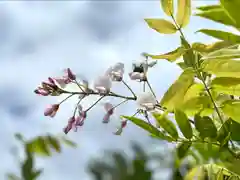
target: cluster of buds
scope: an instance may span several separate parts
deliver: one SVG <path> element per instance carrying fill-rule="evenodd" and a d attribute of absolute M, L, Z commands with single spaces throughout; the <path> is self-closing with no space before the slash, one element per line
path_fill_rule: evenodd
<path fill-rule="evenodd" d="M 81 84 L 77 79 L 75 75 L 70 68 L 67 68 L 64 75 L 59 78 L 53 78 L 49 77 L 47 82 L 42 82 L 40 87 L 37 88 L 34 92 L 37 94 L 44 96 L 58 96 L 62 94 L 66 94 L 70 95 L 59 103 L 51 105 L 46 108 L 43 115 L 53 118 L 56 114 L 59 109 L 60 105 L 69 98 L 75 95 L 79 95 L 79 100 L 75 108 L 74 114 L 70 117 L 66 126 L 63 130 L 65 134 L 66 134 L 73 129 L 77 132 L 77 128 L 83 126 L 86 119 L 88 111 L 94 106 L 101 100 L 105 97 L 109 96 L 116 97 L 123 99 L 124 100 L 115 106 L 108 102 L 104 103 L 104 108 L 106 112 L 102 120 L 104 124 L 108 123 L 116 108 L 120 105 L 130 100 L 137 101 L 139 105 L 147 110 L 151 110 L 155 108 L 156 98 L 152 95 L 147 94 L 145 98 L 142 97 L 138 98 L 130 87 L 125 82 L 123 77 L 124 73 L 124 63 L 117 63 L 109 68 L 108 68 L 104 74 L 100 76 L 95 80 L 92 89 L 89 85 L 88 80 L 81 80 Z M 147 63 L 147 61 L 139 64 L 133 64 L 133 71 L 129 75 L 131 80 L 147 81 L 146 74 L 149 67 L 153 67 L 157 62 Z M 111 92 L 112 82 L 122 82 L 131 92 L 134 96 L 125 96 Z M 88 108 L 84 110 L 80 102 L 89 95 L 97 95 L 101 97 Z M 75 92 L 71 92 L 64 89 L 67 85 L 72 83 L 76 84 L 79 88 L 79 91 Z M 127 120 L 123 119 L 120 123 L 120 127 L 118 129 L 114 134 L 119 135 L 122 133 L 123 129 L 127 124 Z"/>

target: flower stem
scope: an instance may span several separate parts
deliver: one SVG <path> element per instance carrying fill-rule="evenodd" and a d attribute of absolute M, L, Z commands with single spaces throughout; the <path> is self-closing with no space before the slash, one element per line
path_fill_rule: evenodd
<path fill-rule="evenodd" d="M 135 98 L 136 98 L 136 95 L 129 85 L 123 80 L 122 79 L 123 84 L 129 89 Z"/>
<path fill-rule="evenodd" d="M 153 95 L 156 99 L 157 101 L 157 97 L 152 88 L 148 80 L 146 82 L 149 88 Z M 158 104 L 158 101 L 157 102 Z"/>
<path fill-rule="evenodd" d="M 82 92 L 71 92 L 63 90 L 62 91 L 63 93 L 77 95 L 99 95 L 99 93 L 97 92 L 88 92 L 90 93 Z M 134 101 L 138 98 L 134 97 L 124 96 L 114 93 L 111 93 L 104 95 L 107 96 L 117 97 L 130 100 L 134 100 Z"/>
<path fill-rule="evenodd" d="M 125 100 L 114 106 L 113 109 L 117 108 L 118 107 L 128 101 L 128 99 L 125 99 Z"/>
<path fill-rule="evenodd" d="M 88 111 L 95 106 L 98 102 L 102 100 L 105 96 L 102 96 L 94 103 L 86 110 L 85 109 L 86 113 Z"/>
<path fill-rule="evenodd" d="M 79 81 L 75 80 L 74 83 L 77 84 L 77 85 L 82 92 L 85 92 L 81 86 L 78 82 Z"/>
<path fill-rule="evenodd" d="M 59 106 L 61 104 L 74 95 L 75 94 L 71 94 L 68 96 L 59 103 Z"/>

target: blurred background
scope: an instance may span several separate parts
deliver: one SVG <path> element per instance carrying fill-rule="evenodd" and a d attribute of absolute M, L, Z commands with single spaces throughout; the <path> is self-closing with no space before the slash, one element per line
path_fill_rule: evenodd
<path fill-rule="evenodd" d="M 1 116 L 0 147 L 1 162 L 0 167 L 0 179 L 4 179 L 6 172 L 19 172 L 15 157 L 11 153 L 13 147 L 21 148 L 14 138 L 14 133 L 19 132 L 27 138 L 32 138 L 46 133 L 61 134 L 64 127 L 73 110 L 76 99 L 71 99 L 63 105 L 55 118 L 51 119 L 43 115 L 44 108 L 48 105 L 61 100 L 57 97 L 44 98 L 34 95 L 33 90 L 44 80 L 49 76 L 61 75 L 63 69 L 69 67 L 80 76 L 84 76 L 91 82 L 110 66 L 117 62 L 125 63 L 126 71 L 130 71 L 133 61 L 141 59 L 141 52 L 156 53 L 164 53 L 175 49 L 179 44 L 180 40 L 178 34 L 169 36 L 160 34 L 150 29 L 144 22 L 144 18 L 155 18 L 165 16 L 160 7 L 160 2 L 156 0 L 148 1 L 141 0 L 131 1 L 92 1 L 88 1 L 0 1 L 0 112 Z M 80 131 L 68 133 L 68 138 L 77 143 L 79 148 L 74 149 L 65 147 L 61 154 L 56 154 L 50 158 L 37 158 L 36 166 L 44 168 L 44 172 L 39 179 L 44 180 L 65 179 L 78 180 L 91 180 L 90 171 L 97 176 L 95 170 L 103 166 L 96 163 L 92 166 L 93 158 L 97 158 L 105 162 L 115 157 L 111 152 L 116 151 L 128 157 L 126 162 L 137 155 L 131 147 L 132 142 L 137 143 L 148 155 L 154 152 L 160 155 L 166 152 L 164 156 L 168 158 L 160 162 L 164 165 L 154 176 L 166 179 L 171 176 L 171 155 L 167 156 L 173 145 L 152 139 L 142 130 L 129 123 L 121 136 L 112 135 L 119 123 L 119 114 L 132 115 L 135 111 L 135 104 L 126 104 L 118 109 L 108 125 L 102 124 L 103 108 L 99 106 L 93 109 L 89 114 L 85 125 Z M 160 61 L 150 73 L 150 80 L 159 99 L 181 72 L 179 68 L 165 61 Z M 184 30 L 190 42 L 197 41 L 210 43 L 214 39 L 194 32 L 199 29 L 212 27 L 222 29 L 227 27 L 196 17 L 192 17 L 190 25 Z M 214 4 L 215 0 L 194 0 L 193 7 L 203 5 Z M 122 94 L 129 93 L 124 87 L 117 85 L 113 88 Z M 140 92 L 138 83 L 130 83 L 136 92 Z M 155 165 L 150 163 L 151 168 L 159 165 L 160 160 Z M 91 104 L 91 98 L 84 104 Z M 126 74 L 126 81 L 129 81 Z"/>

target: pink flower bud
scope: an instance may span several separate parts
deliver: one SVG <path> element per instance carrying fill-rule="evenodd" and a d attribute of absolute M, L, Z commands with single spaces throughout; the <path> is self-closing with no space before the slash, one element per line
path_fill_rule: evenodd
<path fill-rule="evenodd" d="M 37 88 L 39 89 L 35 89 L 34 92 L 37 94 L 44 96 L 48 96 L 50 93 L 50 92 L 40 87 Z"/>
<path fill-rule="evenodd" d="M 111 115 L 107 113 L 106 113 L 103 118 L 103 122 L 102 120 L 103 123 L 108 123 Z"/>
<path fill-rule="evenodd" d="M 113 105 L 110 103 L 106 103 L 105 102 L 104 107 L 108 114 L 112 115 L 114 111 Z"/>
<path fill-rule="evenodd" d="M 121 135 L 121 134 L 123 130 L 123 128 L 125 128 L 127 124 L 127 120 L 123 120 L 121 123 L 120 129 L 119 127 L 118 130 L 113 134 L 117 135 Z"/>
<path fill-rule="evenodd" d="M 111 115 L 114 113 L 114 108 L 112 104 L 110 103 L 106 103 L 105 102 L 104 107 L 106 111 L 106 114 L 104 115 L 102 123 L 103 122 L 104 123 L 108 123 Z"/>
<path fill-rule="evenodd" d="M 48 80 L 50 84 L 55 85 L 56 85 L 54 79 L 53 80 L 50 76 L 48 79 Z"/>
<path fill-rule="evenodd" d="M 67 75 L 67 77 L 71 80 L 76 80 L 76 75 L 74 74 L 73 73 L 70 68 L 68 68 L 66 69 Z"/>
<path fill-rule="evenodd" d="M 63 88 L 72 81 L 70 79 L 66 77 L 61 77 L 63 78 L 54 78 L 57 83 Z"/>
<path fill-rule="evenodd" d="M 51 105 L 45 109 L 44 114 L 46 116 L 54 117 L 56 114 L 59 108 L 59 104 L 54 104 L 52 105 Z"/>
<path fill-rule="evenodd" d="M 76 120 L 74 116 L 72 117 L 68 120 L 68 124 L 63 130 L 66 135 L 72 128 Z"/>

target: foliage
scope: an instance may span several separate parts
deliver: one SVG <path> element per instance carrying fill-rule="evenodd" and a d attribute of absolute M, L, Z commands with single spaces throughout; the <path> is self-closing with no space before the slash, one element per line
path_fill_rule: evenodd
<path fill-rule="evenodd" d="M 191 159 L 191 169 L 185 174 L 176 170 L 172 179 L 193 179 L 197 177 L 201 179 L 240 179 L 240 171 L 238 167 L 240 163 L 239 145 L 240 115 L 239 111 L 240 103 L 239 90 L 240 74 L 240 51 L 238 47 L 240 42 L 240 36 L 234 33 L 213 29 L 201 29 L 196 31 L 218 39 L 215 43 L 205 44 L 199 42 L 189 43 L 184 33 L 184 28 L 189 24 L 192 13 L 191 0 L 178 0 L 175 11 L 174 6 L 176 1 L 170 0 L 161 0 L 161 6 L 168 19 L 146 18 L 146 24 L 156 32 L 168 35 L 179 33 L 180 45 L 174 50 L 156 55 L 142 53 L 146 60 L 137 64 L 133 64 L 133 70 L 128 74 L 131 80 L 138 81 L 143 84 L 144 95 L 138 97 L 130 86 L 124 81 L 124 63 L 118 63 L 110 68 L 94 82 L 94 87 L 90 87 L 88 81 L 81 79 L 80 83 L 75 74 L 68 68 L 65 75 L 60 78 L 48 78 L 48 82 L 42 82 L 42 86 L 36 89 L 35 93 L 44 96 L 53 96 L 68 95 L 64 100 L 57 104 L 53 104 L 45 110 L 44 115 L 54 117 L 62 103 L 72 96 L 80 96 L 72 116 L 64 129 L 64 133 L 68 133 L 71 129 L 83 126 L 85 120 L 90 109 L 103 99 L 110 96 L 124 100 L 118 104 L 104 103 L 106 113 L 103 118 L 103 124 L 107 123 L 117 107 L 129 101 L 136 101 L 140 108 L 131 116 L 122 115 L 119 129 L 114 133 L 119 136 L 129 121 L 148 132 L 151 136 L 160 140 L 177 144 L 174 154 L 176 158 L 174 168 L 179 169 L 187 160 Z M 239 14 L 240 0 L 220 0 L 218 4 L 196 8 L 199 12 L 194 15 L 237 29 L 235 30 L 240 31 L 240 18 Z M 147 76 L 148 72 L 160 59 L 168 61 L 182 68 L 182 73 L 166 92 L 162 99 L 158 99 Z M 106 167 L 110 173 L 114 174 L 114 178 L 141 179 L 150 179 L 151 175 L 145 170 L 144 160 L 134 160 L 132 164 L 135 170 L 129 174 L 126 167 L 126 162 L 118 153 L 114 155 L 120 170 L 101 164 L 91 170 L 97 179 L 103 179 L 101 173 L 95 170 Z M 34 151 L 48 156 L 51 148 L 60 152 L 59 144 L 54 139 L 47 137 L 38 137 L 32 143 L 34 148 L 26 146 L 28 155 Z M 125 96 L 111 91 L 112 82 L 119 82 L 127 87 L 133 96 Z M 97 95 L 101 97 L 89 107 L 83 110 L 79 102 L 91 95 Z M 74 84 L 79 87 L 79 91 L 71 91 L 65 88 L 69 84 Z M 32 172 L 31 177 L 41 173 L 37 171 Z"/>
<path fill-rule="evenodd" d="M 18 176 L 12 173 L 7 173 L 7 178 L 10 180 L 34 180 L 38 178 L 43 172 L 43 169 L 37 169 L 34 167 L 35 161 L 35 157 L 38 156 L 45 157 L 49 157 L 51 154 L 51 149 L 53 149 L 58 153 L 60 153 L 62 148 L 61 143 L 63 143 L 71 147 L 76 147 L 76 144 L 65 137 L 61 136 L 57 137 L 52 135 L 38 136 L 34 138 L 29 140 L 25 140 L 23 136 L 19 133 L 17 133 L 16 135 L 15 133 L 15 138 L 19 141 L 20 141 L 23 146 L 24 152 L 25 152 L 25 156 L 24 160 L 20 163 L 21 173 L 21 177 Z"/>

